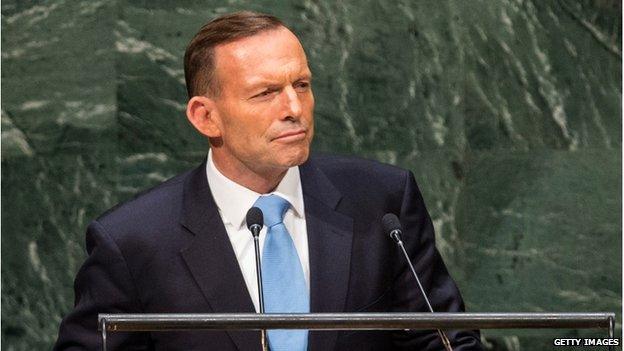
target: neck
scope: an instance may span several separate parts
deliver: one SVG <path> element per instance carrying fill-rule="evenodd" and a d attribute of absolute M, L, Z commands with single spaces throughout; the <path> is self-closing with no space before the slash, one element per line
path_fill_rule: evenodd
<path fill-rule="evenodd" d="M 212 156 L 213 162 L 218 171 L 222 173 L 224 176 L 238 184 L 258 193 L 263 194 L 269 193 L 275 189 L 285 175 L 288 169 L 278 168 L 280 169 L 253 169 L 238 160 L 235 159 L 213 149 Z"/>

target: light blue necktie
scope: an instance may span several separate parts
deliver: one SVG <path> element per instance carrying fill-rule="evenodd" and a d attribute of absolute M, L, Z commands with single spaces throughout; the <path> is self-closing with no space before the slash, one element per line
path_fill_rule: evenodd
<path fill-rule="evenodd" d="M 300 260 L 292 239 L 283 222 L 284 215 L 290 206 L 289 202 L 276 195 L 260 196 L 254 205 L 262 210 L 264 218 L 264 223 L 267 227 L 267 234 L 264 244 L 262 258 L 262 278 L 264 294 L 265 313 L 309 313 L 309 294 Z M 273 351 L 307 351 L 308 330 L 268 330 L 269 347 Z"/>

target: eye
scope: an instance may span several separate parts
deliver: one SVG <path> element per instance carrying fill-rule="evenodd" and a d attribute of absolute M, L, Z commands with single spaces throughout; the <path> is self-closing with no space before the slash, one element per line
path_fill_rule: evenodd
<path fill-rule="evenodd" d="M 257 98 L 261 98 L 266 97 L 276 92 L 276 90 L 274 89 L 267 89 L 253 96 L 252 95 L 252 99 Z"/>
<path fill-rule="evenodd" d="M 310 82 L 306 81 L 298 81 L 293 85 L 295 89 L 295 90 L 299 92 L 303 92 L 307 91 L 310 87 Z"/>

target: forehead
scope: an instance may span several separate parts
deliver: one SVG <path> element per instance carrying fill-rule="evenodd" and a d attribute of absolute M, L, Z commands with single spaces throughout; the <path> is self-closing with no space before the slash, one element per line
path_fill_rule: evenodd
<path fill-rule="evenodd" d="M 215 61 L 217 73 L 221 81 L 225 83 L 229 80 L 244 80 L 247 84 L 252 80 L 294 75 L 309 74 L 306 56 L 302 46 L 296 36 L 288 28 L 281 27 L 276 29 L 262 32 L 250 37 L 244 38 L 228 43 L 220 45 L 215 48 Z M 236 82 L 240 84 L 244 82 Z"/>

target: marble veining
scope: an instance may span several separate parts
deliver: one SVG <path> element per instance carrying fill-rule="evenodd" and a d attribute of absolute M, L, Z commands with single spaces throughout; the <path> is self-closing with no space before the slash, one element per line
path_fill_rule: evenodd
<path fill-rule="evenodd" d="M 84 231 L 90 220 L 113 205 L 202 162 L 208 146 L 185 119 L 186 97 L 182 59 L 187 42 L 205 21 L 225 12 L 248 9 L 273 13 L 283 19 L 302 39 L 314 77 L 316 135 L 314 151 L 359 155 L 413 170 L 432 218 L 438 246 L 471 311 L 618 311 L 617 331 L 621 330 L 621 56 L 621 1 L 527 0 L 476 1 L 434 0 L 404 1 L 206 1 L 198 2 L 62 1 L 2 1 L 2 270 L 2 342 L 7 350 L 49 349 L 55 339 L 59 321 L 73 303 L 72 281 L 84 258 Z M 550 350 L 553 337 L 597 336 L 595 331 L 488 330 L 483 333 L 488 350 Z"/>

